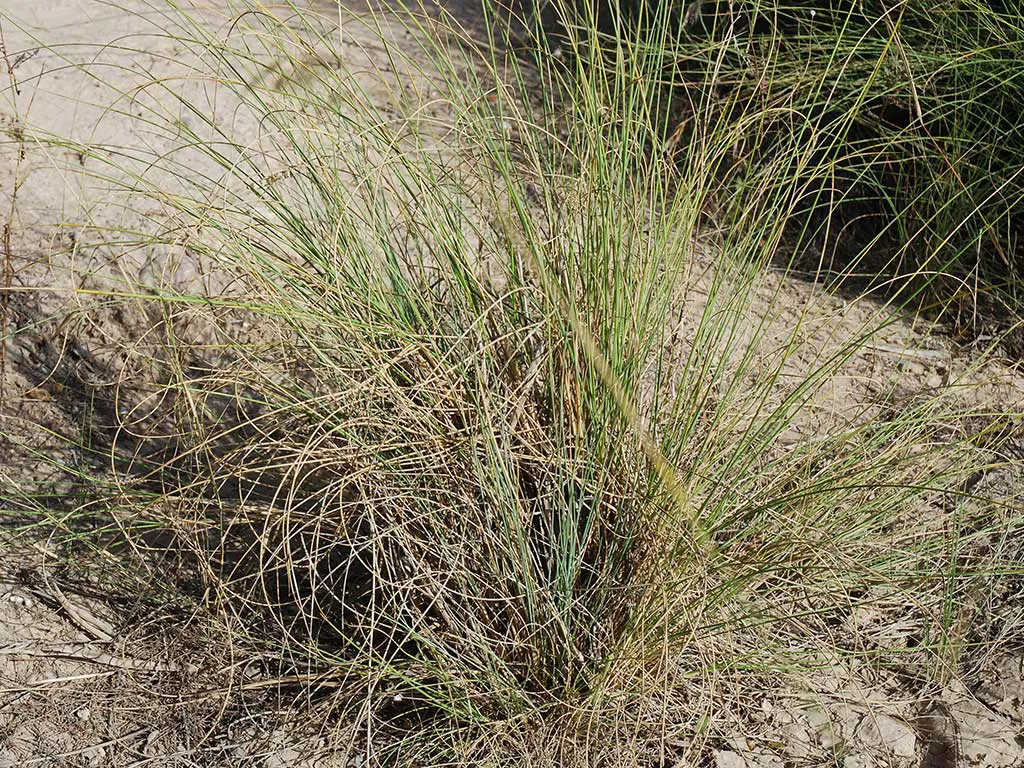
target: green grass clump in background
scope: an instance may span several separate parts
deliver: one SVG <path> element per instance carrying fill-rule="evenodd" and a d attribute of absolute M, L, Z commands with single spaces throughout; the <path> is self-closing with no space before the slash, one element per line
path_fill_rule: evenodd
<path fill-rule="evenodd" d="M 146 130 L 182 135 L 188 152 L 164 154 L 123 185 L 174 214 L 167 231 L 134 233 L 150 246 L 182 247 L 211 270 L 205 293 L 172 285 L 123 285 L 103 298 L 154 320 L 158 332 L 126 347 L 133 378 L 118 371 L 88 389 L 96 407 L 87 448 L 108 491 L 84 505 L 64 504 L 59 525 L 162 563 L 164 587 L 188 591 L 231 625 L 238 646 L 273 649 L 283 678 L 300 674 L 344 722 L 355 722 L 373 759 L 422 764 L 555 754 L 555 763 L 643 760 L 669 738 L 700 745 L 721 702 L 798 676 L 824 658 L 895 665 L 940 682 L 960 672 L 959 653 L 974 637 L 958 599 L 1000 570 L 1001 549 L 974 545 L 1019 525 L 1019 510 L 995 503 L 981 511 L 968 505 L 965 481 L 980 467 L 1002 463 L 998 440 L 960 439 L 963 410 L 944 392 L 923 393 L 895 408 L 862 411 L 786 451 L 778 441 L 847 364 L 903 311 L 902 304 L 877 307 L 849 338 L 834 339 L 813 301 L 788 317 L 781 285 L 768 270 L 814 239 L 791 226 L 849 157 L 896 157 L 912 126 L 871 148 L 851 139 L 899 36 L 891 30 L 873 68 L 837 25 L 830 33 L 759 37 L 724 30 L 700 36 L 703 59 L 677 56 L 695 44 L 669 14 L 598 54 L 592 25 L 559 67 L 541 55 L 527 67 L 498 47 L 450 46 L 414 24 L 401 46 L 385 42 L 392 74 L 361 78 L 324 24 L 296 9 L 286 25 L 270 12 L 240 13 L 219 31 L 185 14 L 161 23 L 260 127 L 259 144 L 252 144 L 172 81 L 158 81 L 115 108 L 141 110 Z M 932 287 L 927 264 L 949 265 L 970 247 L 947 234 L 973 228 L 981 215 L 938 168 L 927 189 L 950 191 L 921 223 L 921 194 L 893 193 L 896 220 L 933 261 L 915 263 L 916 291 Z M 836 639 L 858 605 L 903 612 L 915 640 L 864 647 Z M 447 111 L 428 114 L 410 93 L 428 84 Z M 829 67 L 819 70 L 799 57 L 820 43 Z M 698 94 L 686 111 L 677 109 L 683 81 Z M 868 163 L 854 167 L 857 184 L 875 183 Z M 173 193 L 158 180 L 163 170 L 179 179 Z M 815 348 L 806 339 L 824 327 L 826 342 Z M 1013 414 L 988 414 L 990 424 L 1012 423 Z M 845 91 L 832 81 L 841 75 L 858 83 Z"/>
<path fill-rule="evenodd" d="M 548 27 L 562 30 L 595 21 L 604 32 L 597 47 L 644 47 L 652 29 L 663 30 L 653 49 L 664 58 L 663 75 L 677 111 L 667 129 L 687 134 L 700 129 L 710 111 L 727 121 L 750 120 L 722 172 L 751 164 L 775 173 L 778 155 L 812 154 L 815 178 L 809 178 L 791 228 L 802 272 L 854 282 L 857 291 L 873 284 L 890 293 L 930 287 L 922 303 L 957 331 L 972 334 L 1011 327 L 1021 321 L 1021 230 L 1024 207 L 1024 137 L 1016 109 L 1024 93 L 1024 18 L 1020 5 L 999 0 L 871 2 L 679 2 L 655 4 L 609 0 L 556 11 L 557 4 L 547 4 Z M 805 170 L 794 164 L 781 181 L 785 186 Z M 1019 333 L 1010 343 L 1020 351 Z"/>

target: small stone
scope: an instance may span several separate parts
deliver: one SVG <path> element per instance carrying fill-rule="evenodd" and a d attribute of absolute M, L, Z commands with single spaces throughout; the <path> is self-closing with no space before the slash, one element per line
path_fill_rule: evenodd
<path fill-rule="evenodd" d="M 823 706 L 816 704 L 804 707 L 802 711 L 808 723 L 813 730 L 817 730 L 831 723 L 831 719 L 827 711 Z"/>
<path fill-rule="evenodd" d="M 958 698 L 951 682 L 944 696 L 944 700 L 953 702 L 950 713 L 957 723 L 962 762 L 967 765 L 983 765 L 987 768 L 1006 768 L 1024 765 L 1024 750 L 1018 740 L 1019 727 L 1010 719 L 998 714 L 974 698 L 961 694 Z"/>
<path fill-rule="evenodd" d="M 867 756 L 863 754 L 851 754 L 843 758 L 842 768 L 871 768 L 873 765 L 873 761 Z"/>
<path fill-rule="evenodd" d="M 780 445 L 784 447 L 791 447 L 801 442 L 804 438 L 801 432 L 795 428 L 788 428 L 779 433 L 777 439 Z"/>
<path fill-rule="evenodd" d="M 158 744 L 161 731 L 154 729 L 147 735 L 143 749 L 143 753 L 148 757 L 155 757 L 159 748 L 159 744 Z"/>
<path fill-rule="evenodd" d="M 88 707 L 82 707 L 76 712 L 76 716 L 79 720 L 84 722 L 89 720 L 91 716 L 91 713 Z"/>
<path fill-rule="evenodd" d="M 868 715 L 862 721 L 856 732 L 856 737 L 863 745 L 881 748 L 895 756 L 905 758 L 913 758 L 916 754 L 916 733 L 911 727 L 887 715 Z"/>
<path fill-rule="evenodd" d="M 266 757 L 264 764 L 264 768 L 291 768 L 299 763 L 301 756 L 298 750 L 289 747 L 285 747 Z"/>
<path fill-rule="evenodd" d="M 778 755 L 769 752 L 751 753 L 746 757 L 749 768 L 785 768 L 787 762 Z"/>
<path fill-rule="evenodd" d="M 99 768 L 105 764 L 106 760 L 106 756 L 105 749 L 101 746 L 97 746 L 87 749 L 80 754 L 87 768 Z"/>
<path fill-rule="evenodd" d="M 781 733 L 785 746 L 785 752 L 787 756 L 801 760 L 809 756 L 811 751 L 811 737 L 807 730 L 797 723 L 791 723 L 782 727 Z"/>
<path fill-rule="evenodd" d="M 751 751 L 749 743 L 745 737 L 741 736 L 735 736 L 725 740 L 727 745 L 734 751 L 742 755 L 747 754 Z"/>
<path fill-rule="evenodd" d="M 825 708 L 819 705 L 813 705 L 803 710 L 817 743 L 824 749 L 834 749 L 844 742 L 842 737 L 832 720 L 831 716 Z"/>
<path fill-rule="evenodd" d="M 715 768 L 747 768 L 747 764 L 744 758 L 737 752 L 725 750 L 714 750 L 713 755 L 715 764 Z"/>

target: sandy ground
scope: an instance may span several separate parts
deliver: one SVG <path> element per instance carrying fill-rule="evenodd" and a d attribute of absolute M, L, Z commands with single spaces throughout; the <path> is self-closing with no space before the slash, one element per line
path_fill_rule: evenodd
<path fill-rule="evenodd" d="M 275 700 L 276 688 L 262 686 L 265 664 L 261 658 L 221 658 L 209 652 L 210 628 L 193 625 L 189 606 L 158 606 L 106 589 L 99 561 L 68 564 L 60 551 L 31 537 L 7 535 L 0 554 L 0 766 L 253 765 L 361 765 L 354 735 L 341 726 L 311 723 Z M 39 320 L 72 313 L 83 292 L 117 283 L 122 275 L 186 283 L 201 280 L 208 271 L 184 258 L 168 259 L 166 252 L 112 242 L 108 250 L 79 252 L 75 242 L 87 232 L 147 231 L 159 225 L 161 212 L 131 210 L 112 200 L 103 181 L 78 172 L 90 161 L 79 154 L 30 142 L 0 144 L 0 218 L 8 228 L 10 279 L 5 321 L 20 332 L 4 352 L 0 483 L 9 491 L 68 481 L 38 455 L 73 457 L 56 434 L 74 432 L 77 417 L 34 373 L 61 360 L 88 367 L 88 349 L 64 346 Z M 719 768 L 804 765 L 995 766 L 1024 765 L 1024 656 L 1017 652 L 980 660 L 970 682 L 949 682 L 943 690 L 909 691 L 906 682 L 839 667 L 824 671 L 801 690 L 782 690 L 753 704 L 758 730 L 717 740 L 703 759 Z M 179 76 L 193 98 L 209 85 L 187 79 L 191 64 L 172 39 L 151 35 L 161 7 L 134 0 L 119 0 L 117 7 L 95 0 L 6 0 L 0 14 L 7 74 L 0 89 L 0 127 L 14 137 L 25 124 L 118 153 L 125 173 L 147 171 L 132 155 L 133 146 L 156 152 L 172 149 L 173 137 L 149 131 L 137 120 L 152 95 L 123 96 L 152 78 Z M 986 382 L 970 394 L 1002 412 L 1024 403 L 1024 379 L 1013 367 L 992 361 L 977 369 L 972 350 L 959 348 L 943 335 L 898 323 L 845 365 L 820 398 L 784 435 L 778 450 L 875 412 L 962 378 Z M 805 352 L 788 362 L 794 376 L 828 356 L 876 310 L 868 304 L 851 304 L 802 283 L 772 276 L 763 288 L 765 303 L 778 308 L 769 323 L 780 343 L 799 318 L 807 318 Z M 374 79 L 374 69 L 387 67 L 379 37 L 366 26 L 349 25 L 345 43 L 355 59 L 362 57 L 367 91 L 386 108 L 395 91 Z M 84 346 L 113 332 L 127 339 L 143 329 L 116 318 L 105 328 L 84 328 L 75 342 Z M 238 135 L 259 134 L 255 121 L 234 109 L 229 93 L 214 98 Z M 1006 487 L 1022 480 L 1007 472 L 993 472 L 981 482 Z M 999 610 L 1022 612 L 1020 593 L 1007 593 Z M 224 24 L 223 9 L 212 5 L 205 10 L 212 24 Z M 182 629 L 168 634 L 168 619 Z M 865 627 L 880 619 L 863 615 Z"/>

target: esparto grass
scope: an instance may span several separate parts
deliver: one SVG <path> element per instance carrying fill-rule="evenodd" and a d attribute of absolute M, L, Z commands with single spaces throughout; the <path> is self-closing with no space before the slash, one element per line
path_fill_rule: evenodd
<path fill-rule="evenodd" d="M 36 504 L 42 523 L 168 569 L 158 579 L 230 625 L 238 644 L 273 651 L 282 676 L 306 676 L 309 699 L 361 733 L 359 747 L 373 763 L 627 764 L 647 759 L 671 738 L 698 745 L 713 732 L 716 708 L 742 690 L 767 689 L 833 657 L 953 676 L 968 641 L 956 596 L 1017 569 L 970 545 L 999 530 L 1012 542 L 1021 511 L 1006 502 L 965 522 L 968 480 L 979 468 L 1005 465 L 1004 431 L 988 442 L 957 433 L 969 414 L 949 390 L 921 394 L 887 416 L 869 409 L 785 450 L 778 441 L 855 357 L 935 283 L 928 264 L 914 264 L 910 298 L 876 305 L 848 338 L 833 337 L 843 326 L 811 302 L 779 333 L 786 298 L 771 268 L 814 239 L 810 227 L 794 238 L 792 224 L 836 170 L 836 159 L 803 134 L 820 128 L 786 88 L 789 77 L 821 77 L 801 66 L 763 59 L 770 92 L 753 109 L 744 85 L 698 96 L 679 128 L 678 93 L 664 78 L 681 33 L 668 12 L 610 49 L 591 26 L 567 33 L 570 54 L 554 64 L 542 51 L 526 64 L 494 40 L 490 46 L 415 14 L 404 17 L 411 34 L 397 45 L 381 15 L 346 22 L 381 26 L 390 75 L 368 73 L 348 61 L 335 34 L 310 14 L 238 6 L 219 29 L 190 12 L 168 12 L 160 24 L 260 130 L 253 143 L 167 79 L 112 108 L 139 109 L 145 130 L 179 134 L 184 150 L 152 157 L 145 174 L 127 174 L 116 158 L 106 172 L 140 204 L 174 212 L 165 230 L 117 233 L 123 240 L 180 248 L 209 267 L 212 290 L 126 283 L 95 298 L 155 319 L 157 332 L 126 349 L 133 375 L 90 387 L 99 423 L 88 425 L 95 493 L 88 503 Z M 843 644 L 837 630 L 865 604 L 901 613 L 917 635 L 914 646 Z M 704 75 L 729 79 L 727 50 L 710 50 Z M 842 70 L 877 51 L 834 48 L 829 59 Z M 819 80 L 812 102 L 848 114 Z M 831 330 L 817 353 L 806 339 L 814 324 Z M 911 209 L 900 209 L 892 226 L 921 229 Z M 1012 424 L 1018 413 L 989 413 L 988 424 Z M 33 141 L 61 143 L 37 130 Z"/>

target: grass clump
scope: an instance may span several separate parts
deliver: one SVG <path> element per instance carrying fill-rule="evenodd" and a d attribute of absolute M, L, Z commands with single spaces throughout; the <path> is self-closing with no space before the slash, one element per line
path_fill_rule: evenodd
<path fill-rule="evenodd" d="M 873 285 L 889 292 L 929 286 L 923 304 L 959 332 L 975 334 L 1020 323 L 1022 136 L 1014 105 L 1021 93 L 1024 20 L 1019 5 L 993 0 L 954 3 L 913 0 L 895 3 L 761 2 L 723 3 L 699 0 L 691 3 L 604 2 L 574 5 L 567 14 L 550 11 L 549 27 L 565 29 L 593 22 L 605 31 L 588 47 L 601 50 L 620 44 L 662 56 L 665 87 L 674 92 L 675 113 L 665 128 L 680 135 L 701 130 L 709 112 L 746 125 L 722 171 L 751 163 L 772 172 L 779 155 L 811 155 L 817 178 L 806 177 L 802 199 L 790 226 L 798 270 L 846 283 L 856 292 Z M 781 178 L 784 186 L 802 171 L 796 164 Z M 599 55 L 589 66 L 601 67 Z"/>
<path fill-rule="evenodd" d="M 957 674 L 966 619 L 957 598 L 992 576 L 992 531 L 1017 531 L 1019 509 L 970 507 L 967 482 L 978 469 L 1002 466 L 1015 414 L 989 413 L 972 433 L 956 396 L 942 391 L 899 394 L 894 380 L 839 419 L 827 394 L 901 312 L 900 305 L 876 306 L 851 320 L 845 304 L 819 292 L 794 305 L 770 267 L 790 253 L 789 222 L 835 168 L 834 159 L 775 129 L 787 115 L 812 125 L 787 96 L 726 120 L 709 97 L 667 145 L 674 93 L 665 89 L 664 64 L 680 39 L 666 15 L 636 44 L 598 55 L 581 43 L 569 67 L 527 66 L 498 46 L 483 46 L 415 13 L 397 28 L 378 15 L 346 22 L 376 27 L 389 70 L 373 69 L 320 17 L 253 6 L 216 22 L 176 12 L 160 23 L 218 89 L 216 109 L 192 91 L 193 77 L 156 80 L 116 105 L 155 136 L 176 136 L 182 149 L 147 157 L 144 174 L 116 161 L 101 173 L 130 193 L 128 204 L 167 211 L 169 226 L 117 234 L 205 268 L 183 279 L 107 285 L 64 329 L 68 334 L 115 304 L 151 329 L 114 360 L 92 352 L 106 375 L 87 380 L 53 363 L 47 378 L 93 403 L 80 447 L 100 488 L 89 501 L 35 506 L 66 532 L 135 554 L 163 583 L 223 617 L 240 645 L 273 653 L 282 680 L 303 679 L 304 693 L 356 728 L 359 747 L 375 761 L 424 765 L 546 756 L 558 764 L 637 764 L 681 741 L 687 754 L 720 733 L 720 710 L 834 660 L 897 666 L 929 680 Z M 907 618 L 902 640 L 881 633 L 837 639 L 864 605 Z M 786 448 L 782 437 L 795 426 L 818 434 Z M 102 161 L 93 146 L 74 149 Z"/>

